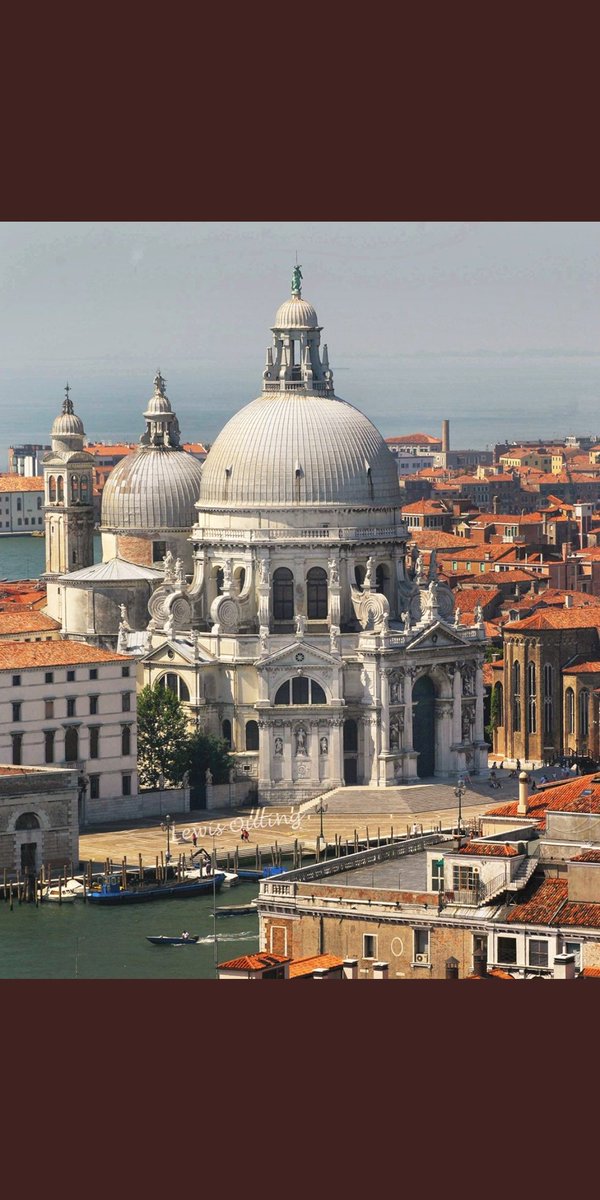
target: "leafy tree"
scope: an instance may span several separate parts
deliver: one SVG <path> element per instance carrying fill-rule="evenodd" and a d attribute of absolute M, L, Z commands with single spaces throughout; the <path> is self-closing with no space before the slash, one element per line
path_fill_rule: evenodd
<path fill-rule="evenodd" d="M 228 781 L 230 769 L 234 766 L 234 761 L 229 751 L 229 747 L 225 741 L 214 736 L 200 731 L 196 731 L 188 736 L 186 743 L 182 748 L 182 758 L 186 761 L 183 770 L 189 771 L 191 787 L 198 786 L 204 784 L 206 771 L 209 767 L 212 774 L 214 783 L 223 783 Z"/>
<path fill-rule="evenodd" d="M 486 729 L 486 736 L 490 743 L 493 744 L 493 736 L 494 732 L 500 723 L 501 711 L 499 684 L 495 684 L 492 688 L 490 702 L 490 722 Z"/>
<path fill-rule="evenodd" d="M 157 683 L 154 687 L 146 686 L 139 692 L 137 705 L 138 751 L 138 771 L 140 782 L 144 787 L 158 787 L 161 775 L 167 785 L 175 786 L 180 784 L 186 767 L 184 750 L 189 740 L 186 716 L 182 705 L 175 693 Z"/>

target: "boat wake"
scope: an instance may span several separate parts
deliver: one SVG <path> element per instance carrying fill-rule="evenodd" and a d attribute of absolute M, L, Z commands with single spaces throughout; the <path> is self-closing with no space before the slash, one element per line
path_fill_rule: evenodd
<path fill-rule="evenodd" d="M 249 940 L 258 940 L 258 932 L 256 931 L 245 931 L 235 934 L 218 935 L 218 944 L 225 942 L 235 942 Z M 213 944 L 215 938 L 211 935 L 199 938 L 196 945 L 201 945 Z"/>

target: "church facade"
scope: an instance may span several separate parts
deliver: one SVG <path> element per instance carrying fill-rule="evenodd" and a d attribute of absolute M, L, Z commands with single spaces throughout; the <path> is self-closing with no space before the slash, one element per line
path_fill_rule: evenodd
<path fill-rule="evenodd" d="M 434 553 L 426 577 L 421 556 L 408 553 L 395 460 L 378 430 L 364 414 L 335 394 L 328 352 L 314 307 L 302 297 L 301 268 L 294 268 L 290 297 L 277 310 L 258 397 L 236 413 L 216 439 L 202 467 L 180 449 L 178 425 L 158 372 L 140 447 L 111 472 L 102 499 L 103 563 L 93 565 L 91 546 L 50 558 L 49 610 L 62 622 L 63 634 L 137 656 L 139 680 L 173 689 L 185 704 L 192 725 L 226 739 L 235 755 L 238 773 L 256 782 L 259 803 L 299 801 L 341 784 L 386 787 L 423 778 L 487 773 L 487 745 L 484 738 L 482 669 L 486 642 L 482 619 L 470 628 L 459 623 L 450 589 L 438 576 Z M 45 462 L 47 520 L 53 531 L 48 553 L 82 520 L 87 534 L 91 509 L 91 481 L 80 494 L 76 516 L 59 503 L 50 483 L 61 453 L 77 466 L 80 482 L 91 470 L 83 445 L 83 426 L 69 404 L 53 428 L 52 452 Z M 63 421 L 78 423 L 64 445 Z"/>
<path fill-rule="evenodd" d="M 313 306 L 302 298 L 300 272 L 294 271 L 291 295 L 276 314 L 259 397 L 234 415 L 216 439 L 204 463 L 192 535 L 193 577 L 185 580 L 170 554 L 165 555 L 164 578 L 150 599 L 149 650 L 143 657 L 145 681 L 172 687 L 184 701 L 196 726 L 225 738 L 248 776 L 257 780 L 260 803 L 306 798 L 344 783 L 386 787 L 427 777 L 487 773 L 487 745 L 484 738 L 482 673 L 485 645 L 483 621 L 466 628 L 455 619 L 452 591 L 438 577 L 434 554 L 427 578 L 421 557 L 407 554 L 408 531 L 402 520 L 395 460 L 378 431 L 360 411 L 335 395 L 327 347 Z"/>

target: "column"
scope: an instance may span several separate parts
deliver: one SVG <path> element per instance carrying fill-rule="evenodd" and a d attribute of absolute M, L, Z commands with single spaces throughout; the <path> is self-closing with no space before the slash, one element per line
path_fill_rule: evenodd
<path fill-rule="evenodd" d="M 453 743 L 458 744 L 462 742 L 462 672 L 457 664 L 454 674 L 453 685 L 453 726 L 452 739 Z"/>
<path fill-rule="evenodd" d="M 320 751 L 319 744 L 319 726 L 318 721 L 312 720 L 309 722 L 308 737 L 308 745 L 307 750 L 310 762 L 310 779 L 311 783 L 319 783 L 320 779 L 319 770 L 319 755 Z"/>
<path fill-rule="evenodd" d="M 332 782 L 341 783 L 343 776 L 343 746 L 342 729 L 343 727 L 341 718 L 336 718 L 330 723 L 329 730 L 329 780 Z"/>
<path fill-rule="evenodd" d="M 389 718 L 390 714 L 389 701 L 389 669 L 381 669 L 381 753 L 385 754 L 389 753 Z"/>

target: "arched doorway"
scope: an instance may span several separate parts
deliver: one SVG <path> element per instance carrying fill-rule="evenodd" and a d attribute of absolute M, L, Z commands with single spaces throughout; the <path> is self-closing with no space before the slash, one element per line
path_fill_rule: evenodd
<path fill-rule="evenodd" d="M 413 747 L 418 752 L 417 767 L 417 773 L 420 778 L 427 778 L 433 776 L 435 768 L 435 688 L 430 676 L 424 675 L 417 680 L 413 688 Z"/>

